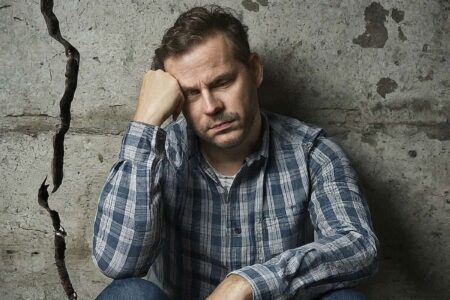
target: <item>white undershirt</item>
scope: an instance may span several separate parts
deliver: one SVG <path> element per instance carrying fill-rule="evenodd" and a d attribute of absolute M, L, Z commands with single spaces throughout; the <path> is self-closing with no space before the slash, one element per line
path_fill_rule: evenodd
<path fill-rule="evenodd" d="M 230 176 L 226 176 L 219 173 L 213 168 L 214 171 L 218 178 L 221 183 L 221 184 L 226 190 L 228 192 L 231 186 L 236 175 Z"/>
<path fill-rule="evenodd" d="M 204 159 L 208 164 L 214 172 L 218 178 L 221 184 L 226 190 L 228 192 L 231 186 L 236 175 L 228 176 L 224 175 L 219 172 L 209 163 L 207 159 L 203 156 Z"/>

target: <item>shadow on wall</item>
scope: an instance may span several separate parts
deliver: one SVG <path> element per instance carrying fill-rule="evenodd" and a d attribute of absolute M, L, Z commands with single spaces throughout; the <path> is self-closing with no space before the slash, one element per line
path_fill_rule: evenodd
<path fill-rule="evenodd" d="M 376 233 L 380 241 L 379 258 L 380 262 L 378 274 L 360 286 L 365 291 L 370 299 L 403 299 L 412 297 L 418 299 L 441 299 L 448 289 L 445 278 L 431 270 L 439 265 L 437 259 L 430 264 L 433 259 L 428 255 L 427 260 L 423 260 L 427 253 L 426 248 L 431 245 L 418 245 L 419 238 L 414 238 L 415 230 L 411 226 L 411 220 L 406 220 L 402 215 L 399 203 L 408 203 L 408 198 L 403 201 L 398 200 L 407 197 L 410 182 L 394 181 L 374 176 L 371 170 L 372 165 L 366 164 L 355 167 L 368 200 Z M 336 133 L 356 130 L 355 134 L 362 134 L 361 124 L 337 124 L 330 119 L 330 115 L 323 115 L 318 106 L 327 106 L 326 99 L 321 98 L 313 89 L 309 87 L 306 78 L 299 78 L 298 74 L 308 75 L 309 66 L 303 62 L 300 63 L 303 70 L 301 73 L 291 74 L 288 69 L 275 61 L 287 62 L 280 57 L 270 57 L 268 63 L 264 63 L 264 80 L 259 92 L 261 107 L 267 110 L 297 118 L 302 121 L 318 125 L 330 132 Z M 379 169 L 383 169 L 383 164 L 387 168 L 388 162 L 381 158 L 377 163 Z M 397 170 L 398 178 L 401 178 L 401 170 Z M 352 95 L 335 95 L 339 97 L 347 97 Z M 342 126 L 347 128 L 338 128 Z"/>
<path fill-rule="evenodd" d="M 379 271 L 372 280 L 366 283 L 362 288 L 370 294 L 389 296 L 396 296 L 391 294 L 393 290 L 405 298 L 422 299 L 445 299 L 448 288 L 445 277 L 432 270 L 440 264 L 437 258 L 431 257 L 429 249 L 434 246 L 420 243 L 421 238 L 416 232 L 418 227 L 425 226 L 419 220 L 414 224 L 403 216 L 399 203 L 409 203 L 408 194 L 409 186 L 404 182 L 393 180 L 386 181 L 383 177 L 371 176 L 370 171 L 362 169 L 369 167 L 363 165 L 356 168 L 369 203 L 376 233 L 380 241 L 379 263 Z M 377 161 L 379 170 L 386 164 L 386 160 Z M 401 176 L 401 170 L 397 170 L 399 179 Z M 391 285 L 390 289 L 385 285 Z"/>
<path fill-rule="evenodd" d="M 292 76 L 287 69 L 282 67 L 277 61 L 283 61 L 281 57 L 271 57 L 272 59 L 264 63 L 264 79 L 258 93 L 260 100 L 261 107 L 264 109 L 288 116 L 294 117 L 300 120 L 304 120 L 303 116 L 299 110 L 297 109 L 298 103 L 305 91 L 305 85 L 303 80 L 298 75 Z"/>

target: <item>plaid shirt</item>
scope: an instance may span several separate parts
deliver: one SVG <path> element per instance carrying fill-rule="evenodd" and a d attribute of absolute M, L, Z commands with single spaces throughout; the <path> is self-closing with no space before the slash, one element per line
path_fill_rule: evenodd
<path fill-rule="evenodd" d="M 197 139 L 184 118 L 164 128 L 131 121 L 123 138 L 119 159 L 113 166 L 101 193 L 94 226 L 93 259 L 104 274 L 113 278 L 144 276 L 150 268 L 167 292 L 176 299 L 205 299 L 228 274 L 238 274 L 248 280 L 252 287 L 254 299 L 287 299 L 297 295 L 312 295 L 351 284 L 372 274 L 377 268 L 377 239 L 373 232 L 368 208 L 357 182 L 356 175 L 341 148 L 324 134 L 322 129 L 309 126 L 295 119 L 263 111 L 263 136 L 260 149 L 246 158 L 228 193 L 221 185 L 216 175 L 200 153 Z M 314 242 L 307 243 L 309 221 L 313 226 L 316 238 Z"/>

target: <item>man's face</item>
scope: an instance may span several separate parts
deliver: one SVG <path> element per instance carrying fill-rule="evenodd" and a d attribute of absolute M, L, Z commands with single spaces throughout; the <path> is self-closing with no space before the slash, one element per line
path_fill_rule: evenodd
<path fill-rule="evenodd" d="M 229 149 L 241 145 L 255 129 L 255 124 L 260 112 L 257 95 L 257 88 L 262 80 L 262 68 L 257 54 L 252 54 L 248 66 L 236 59 L 230 46 L 223 35 L 218 34 L 209 38 L 185 54 L 167 58 L 164 63 L 165 70 L 177 79 L 183 92 L 185 99 L 183 107 L 183 114 L 201 140 L 209 146 Z"/>

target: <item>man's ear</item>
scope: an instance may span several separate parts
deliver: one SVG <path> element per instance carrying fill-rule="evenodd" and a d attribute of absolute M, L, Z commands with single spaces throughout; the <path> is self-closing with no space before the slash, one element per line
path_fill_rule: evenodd
<path fill-rule="evenodd" d="M 250 69 L 252 73 L 254 79 L 257 86 L 258 88 L 261 84 L 263 79 L 263 66 L 261 62 L 260 56 L 256 53 L 252 53 L 250 54 L 249 63 Z"/>

